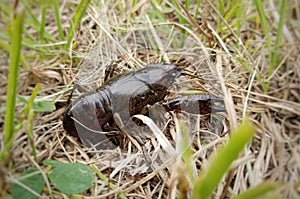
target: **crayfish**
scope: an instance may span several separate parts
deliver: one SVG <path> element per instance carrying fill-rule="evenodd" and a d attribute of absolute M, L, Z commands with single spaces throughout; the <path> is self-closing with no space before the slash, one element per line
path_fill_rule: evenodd
<path fill-rule="evenodd" d="M 123 75 L 112 78 L 104 83 L 104 85 L 94 91 L 83 94 L 69 107 L 64 116 L 63 123 L 64 129 L 72 135 L 81 139 L 81 142 L 87 146 L 101 146 L 103 142 L 117 135 L 124 129 L 128 130 L 128 134 L 137 140 L 140 145 L 143 145 L 142 132 L 138 132 L 125 127 L 137 125 L 132 117 L 137 114 L 142 114 L 146 115 L 152 105 L 159 103 L 164 107 L 166 111 L 184 111 L 196 114 L 209 114 L 213 112 L 222 112 L 226 111 L 223 107 L 215 105 L 215 102 L 223 103 L 223 98 L 213 96 L 206 94 L 196 94 L 184 96 L 180 96 L 165 101 L 165 97 L 169 94 L 169 90 L 179 76 L 183 75 L 182 71 L 175 64 L 169 64 L 161 63 L 159 64 L 150 64 L 141 69 L 127 73 Z"/>

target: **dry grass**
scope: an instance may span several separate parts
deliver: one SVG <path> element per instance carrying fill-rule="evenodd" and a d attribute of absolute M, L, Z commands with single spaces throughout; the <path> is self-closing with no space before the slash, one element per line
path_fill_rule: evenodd
<path fill-rule="evenodd" d="M 232 21 L 222 21 L 224 30 L 219 32 L 215 26 L 219 14 L 211 3 L 205 1 L 201 8 L 201 14 L 195 20 L 185 13 L 184 15 L 188 25 L 182 33 L 183 25 L 179 23 L 176 13 L 166 13 L 167 22 L 156 20 L 149 15 L 153 9 L 147 1 L 141 1 L 133 8 L 126 4 L 124 11 L 121 2 L 100 4 L 92 3 L 81 24 L 80 30 L 74 39 L 76 46 L 71 52 L 49 52 L 52 58 L 37 57 L 31 62 L 32 68 L 28 70 L 23 68 L 20 73 L 18 90 L 20 95 L 29 96 L 36 82 L 41 82 L 42 88 L 39 94 L 41 98 L 55 100 L 57 104 L 57 110 L 53 113 L 36 115 L 34 122 L 35 143 L 38 157 L 38 165 L 32 158 L 30 145 L 24 132 L 20 132 L 15 140 L 12 156 L 14 168 L 6 171 L 8 180 L 28 167 L 43 167 L 42 161 L 48 159 L 58 160 L 62 162 L 79 162 L 96 167 L 108 177 L 110 182 L 129 198 L 175 198 L 178 190 L 191 189 L 181 184 L 186 178 L 183 164 L 179 159 L 168 162 L 155 162 L 152 172 L 145 173 L 141 172 L 147 169 L 141 153 L 133 153 L 135 146 L 130 141 L 125 148 L 130 152 L 126 158 L 120 158 L 118 150 L 100 155 L 91 156 L 88 149 L 83 146 L 74 138 L 67 134 L 62 127 L 62 114 L 72 88 L 71 83 L 79 84 L 86 89 L 91 90 L 103 84 L 104 72 L 109 65 L 116 62 L 118 74 L 155 62 L 184 60 L 185 70 L 194 72 L 196 78 L 185 77 L 178 80 L 172 91 L 176 94 L 180 90 L 189 88 L 205 91 L 224 97 L 227 110 L 226 120 L 222 121 L 216 125 L 224 125 L 224 129 L 207 126 L 190 125 L 190 129 L 201 142 L 195 142 L 195 153 L 193 160 L 198 167 L 206 166 L 208 155 L 228 138 L 227 133 L 236 127 L 247 114 L 257 128 L 257 134 L 252 143 L 232 167 L 230 174 L 226 176 L 215 192 L 214 198 L 228 198 L 264 181 L 273 181 L 282 183 L 280 191 L 284 198 L 295 198 L 300 195 L 299 179 L 300 175 L 300 70 L 299 26 L 295 25 L 300 16 L 292 5 L 289 9 L 288 21 L 284 34 L 284 42 L 280 50 L 282 61 L 268 78 L 267 72 L 268 60 L 268 51 L 265 47 L 265 36 L 254 20 L 253 5 L 250 5 L 245 13 L 240 35 L 236 35 L 236 30 Z M 84 194 L 87 198 L 116 198 L 116 191 L 109 189 L 98 176 L 93 187 Z M 4 97 L 8 70 L 8 58 L 1 53 L 1 81 L 0 95 Z M 179 131 L 177 116 L 169 113 L 170 134 Z M 72 11 L 66 4 L 62 6 L 64 26 L 67 27 Z M 175 146 L 166 142 L 167 153 L 151 151 L 161 158 L 177 150 Z M 47 28 L 58 38 L 54 18 L 49 15 Z M 257 81 L 257 73 L 270 85 L 268 92 L 262 92 L 261 82 Z M 182 114 L 189 124 L 198 123 L 199 117 Z M 274 10 L 269 12 L 268 20 L 276 22 Z M 61 59 L 61 54 L 68 54 L 70 59 Z M 1 112 L 0 125 L 3 129 L 3 112 Z M 28 49 L 24 49 L 26 54 L 35 53 Z M 129 18 L 131 12 L 136 14 L 134 19 Z M 44 193 L 45 198 L 50 196 Z M 1 107 L 5 104 L 1 101 Z"/>

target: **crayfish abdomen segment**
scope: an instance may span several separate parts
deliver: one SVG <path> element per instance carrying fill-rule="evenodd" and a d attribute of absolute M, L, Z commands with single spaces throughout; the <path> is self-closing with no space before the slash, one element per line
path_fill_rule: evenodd
<path fill-rule="evenodd" d="M 83 95 L 78 98 L 69 108 L 66 112 L 64 116 L 63 122 L 63 126 L 66 131 L 72 135 L 76 137 L 81 138 L 81 141 L 84 142 L 82 139 L 88 137 L 89 137 L 93 134 L 107 130 L 108 124 L 112 122 L 112 113 L 110 107 L 110 102 L 108 94 L 102 90 L 98 90 L 95 92 L 90 92 Z M 92 136 L 94 140 L 95 136 Z"/>

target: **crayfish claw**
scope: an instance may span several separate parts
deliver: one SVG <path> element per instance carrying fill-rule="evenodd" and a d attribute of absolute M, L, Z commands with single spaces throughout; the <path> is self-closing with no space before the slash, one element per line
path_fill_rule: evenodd
<path fill-rule="evenodd" d="M 179 112 L 183 111 L 194 114 L 209 114 L 213 112 L 224 112 L 226 111 L 224 107 L 216 105 L 215 102 L 219 103 L 224 104 L 224 102 L 223 98 L 209 95 L 207 94 L 196 94 L 192 95 L 182 96 L 172 99 L 171 99 L 161 105 L 165 106 L 166 111 L 172 111 Z"/>
<path fill-rule="evenodd" d="M 226 109 L 223 107 L 216 105 L 212 105 L 212 112 L 226 112 Z"/>
<path fill-rule="evenodd" d="M 219 102 L 224 103 L 224 99 L 220 97 L 215 96 L 211 96 L 209 95 L 210 100 L 214 101 L 215 102 Z"/>

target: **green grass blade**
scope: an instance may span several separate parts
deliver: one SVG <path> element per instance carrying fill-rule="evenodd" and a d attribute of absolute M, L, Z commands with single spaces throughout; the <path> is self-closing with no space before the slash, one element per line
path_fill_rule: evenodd
<path fill-rule="evenodd" d="M 15 108 L 17 88 L 18 81 L 19 67 L 20 56 L 21 54 L 22 40 L 23 22 L 25 14 L 25 9 L 16 9 L 14 17 L 10 26 L 11 43 L 10 66 L 7 91 L 6 110 L 4 129 L 4 147 L 7 153 L 11 146 L 14 136 L 14 126 Z"/>
<path fill-rule="evenodd" d="M 161 12 L 158 8 L 158 2 L 151 0 L 149 2 L 152 8 L 152 12 L 148 14 L 150 20 L 153 21 L 154 21 L 155 16 L 159 21 L 164 22 L 168 21 L 167 20 L 163 13 L 161 13 Z"/>
<path fill-rule="evenodd" d="M 111 190 L 116 190 L 116 194 L 117 194 L 119 198 L 123 199 L 127 199 L 127 197 L 121 192 L 117 190 L 118 188 L 118 187 L 114 185 L 114 184 L 110 182 L 109 178 L 108 178 L 103 174 L 99 170 L 96 166 L 92 165 L 91 164 L 91 168 L 101 179 Z"/>
<path fill-rule="evenodd" d="M 176 9 L 175 11 L 177 14 L 178 19 L 180 24 L 187 24 L 187 21 L 184 17 L 182 12 L 181 11 L 181 7 L 177 1 L 175 0 L 170 0 L 170 2 Z M 188 9 L 187 7 L 186 9 Z M 186 2 L 187 4 L 187 1 Z"/>
<path fill-rule="evenodd" d="M 53 4 L 55 15 L 55 17 L 59 33 L 60 40 L 64 41 L 65 39 L 64 32 L 62 26 L 61 18 L 60 17 L 59 4 L 59 0 L 53 0 Z"/>
<path fill-rule="evenodd" d="M 132 0 L 131 7 L 132 9 L 136 6 L 137 2 L 137 0 Z M 133 12 L 131 14 L 130 12 L 130 17 L 132 20 L 135 16 L 135 13 Z"/>
<path fill-rule="evenodd" d="M 40 84 L 37 84 L 34 88 L 34 90 L 33 90 L 31 95 L 24 110 L 23 109 L 23 114 L 26 115 L 27 115 L 32 106 L 32 105 L 34 102 L 34 100 L 36 97 L 40 88 Z"/>
<path fill-rule="evenodd" d="M 70 26 L 68 30 L 67 42 L 66 46 L 66 50 L 68 50 L 72 41 L 75 32 L 78 28 L 82 18 L 86 11 L 90 2 L 90 0 L 82 0 L 78 6 L 77 7 L 75 11 L 75 13 L 72 19 Z"/>
<path fill-rule="evenodd" d="M 44 25 L 42 25 L 39 20 L 35 15 L 32 10 L 32 8 L 28 1 L 24 0 L 21 2 L 25 5 L 27 15 L 26 13 L 25 23 L 30 26 L 34 29 L 39 33 L 43 27 L 40 27 Z M 54 37 L 54 36 L 44 29 L 43 37 L 50 41 L 54 42 L 58 42 L 57 41 Z M 31 39 L 35 41 L 36 44 L 35 38 L 29 33 L 27 33 L 26 36 Z M 26 29 L 25 28 L 24 33 L 26 33 Z M 41 6 L 45 6 L 47 5 L 43 5 Z"/>
<path fill-rule="evenodd" d="M 269 32 L 269 27 L 266 16 L 265 12 L 263 8 L 263 4 L 262 4 L 263 2 L 259 0 L 254 0 L 254 3 L 258 12 L 260 18 L 263 31 L 266 36 L 268 36 L 270 31 Z"/>
<path fill-rule="evenodd" d="M 271 44 L 270 29 L 269 27 L 266 16 L 263 6 L 263 2 L 259 0 L 254 0 L 254 3 L 258 12 L 261 23 L 262 29 L 264 34 L 266 38 L 266 44 L 269 51 L 269 64 L 271 64 L 271 58 L 272 57 Z M 265 93 L 268 89 L 268 85 L 264 82 L 260 81 L 262 87 Z"/>
<path fill-rule="evenodd" d="M 41 16 L 41 22 L 39 34 L 40 40 L 43 41 L 44 39 L 45 30 L 46 22 L 46 14 L 47 2 L 44 0 L 42 0 L 41 7 L 42 7 Z"/>
<path fill-rule="evenodd" d="M 202 1 L 200 0 L 198 0 L 196 6 L 194 16 L 194 18 L 196 21 L 199 13 L 199 11 L 201 4 Z"/>
<path fill-rule="evenodd" d="M 225 13 L 225 8 L 224 1 L 220 0 L 217 0 L 217 6 L 218 10 L 223 17 Z"/>
<path fill-rule="evenodd" d="M 224 1 L 220 0 L 217 0 L 217 9 L 222 17 L 224 17 L 225 13 L 225 10 Z M 217 23 L 216 28 L 217 26 L 217 32 L 222 32 L 223 25 L 222 22 L 223 24 L 221 17 L 218 16 L 216 23 Z"/>
<path fill-rule="evenodd" d="M 25 120 L 23 120 L 23 125 L 22 123 L 23 128 L 27 134 L 28 140 L 31 146 L 32 150 L 32 154 L 34 158 L 35 162 L 38 162 L 36 150 L 34 138 L 33 127 L 34 110 L 33 109 L 29 109 L 29 113 L 27 115 Z"/>
<path fill-rule="evenodd" d="M 190 4 L 191 6 L 190 0 L 186 0 L 185 3 L 185 8 L 188 10 L 190 10 Z"/>
<path fill-rule="evenodd" d="M 264 183 L 257 186 L 253 187 L 242 193 L 232 198 L 233 199 L 257 199 L 264 198 L 268 197 L 266 195 L 277 190 L 278 186 L 277 184 L 273 183 Z"/>
<path fill-rule="evenodd" d="M 193 180 L 195 180 L 194 176 L 194 172 L 195 172 L 193 168 L 194 168 L 192 162 L 193 151 L 190 144 L 189 135 L 189 131 L 187 125 L 182 121 L 180 121 L 180 130 L 182 138 L 181 141 L 180 145 L 181 149 L 182 157 L 185 167 L 185 171 L 189 178 Z"/>
<path fill-rule="evenodd" d="M 192 192 L 192 199 L 205 199 L 209 198 L 212 194 L 214 190 L 218 185 L 224 175 L 228 170 L 233 161 L 236 159 L 247 143 L 251 140 L 254 135 L 255 131 L 251 124 L 248 120 L 245 120 L 236 131 L 237 132 L 232 133 L 231 137 L 225 147 L 221 148 L 217 153 L 210 163 L 210 166 L 200 174 L 200 176 L 195 183 L 194 188 Z"/>
<path fill-rule="evenodd" d="M 269 69 L 269 76 L 272 74 L 275 67 L 278 64 L 279 60 L 279 49 L 282 41 L 283 35 L 283 30 L 285 22 L 286 16 L 286 14 L 287 0 L 281 0 L 280 9 L 280 18 L 277 30 L 277 35 L 275 43 L 275 47 L 273 52 L 272 54 L 271 63 Z"/>
<path fill-rule="evenodd" d="M 245 12 L 246 14 L 246 10 L 247 8 L 249 3 L 246 1 L 247 2 L 242 2 L 242 0 L 236 0 L 236 4 L 238 5 L 238 9 L 236 11 L 236 17 L 237 21 L 236 26 L 237 29 L 236 32 L 239 37 L 241 33 L 241 27 L 243 23 L 244 17 Z"/>

